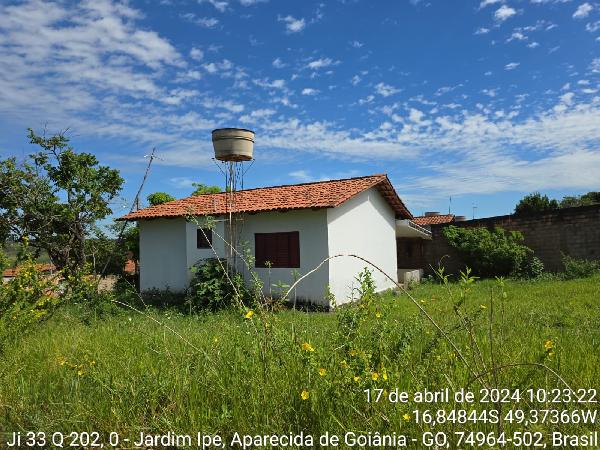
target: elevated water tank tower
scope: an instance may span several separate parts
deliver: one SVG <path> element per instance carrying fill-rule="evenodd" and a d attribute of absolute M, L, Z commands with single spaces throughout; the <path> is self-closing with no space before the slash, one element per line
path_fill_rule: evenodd
<path fill-rule="evenodd" d="M 223 172 L 225 176 L 225 207 L 227 215 L 226 224 L 226 247 L 230 271 L 234 271 L 237 265 L 237 251 L 243 222 L 238 212 L 238 188 L 243 189 L 243 179 L 245 171 L 243 167 L 244 162 L 253 160 L 254 132 L 248 129 L 236 128 L 220 128 L 212 131 L 212 137 L 215 159 L 222 162 L 225 166 Z"/>
<path fill-rule="evenodd" d="M 255 133 L 251 130 L 238 128 L 221 128 L 212 131 L 212 140 L 216 159 L 221 161 L 236 162 L 253 160 L 253 149 Z"/>

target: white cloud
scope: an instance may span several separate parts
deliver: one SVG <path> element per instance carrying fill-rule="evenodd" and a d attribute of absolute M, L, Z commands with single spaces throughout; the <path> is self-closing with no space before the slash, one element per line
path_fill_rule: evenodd
<path fill-rule="evenodd" d="M 521 63 L 516 62 L 513 62 L 506 64 L 504 68 L 508 71 L 516 69 L 520 64 Z"/>
<path fill-rule="evenodd" d="M 259 3 L 267 2 L 269 0 L 239 0 L 241 5 L 244 6 L 250 6 L 255 5 Z"/>
<path fill-rule="evenodd" d="M 316 89 L 312 88 L 304 88 L 301 92 L 302 95 L 308 96 L 312 96 L 318 94 L 320 91 Z"/>
<path fill-rule="evenodd" d="M 258 109 L 254 110 L 249 114 L 241 116 L 239 120 L 244 123 L 257 124 L 261 119 L 265 119 L 270 117 L 276 113 L 276 111 L 272 109 L 268 108 Z"/>
<path fill-rule="evenodd" d="M 255 85 L 268 89 L 284 89 L 285 87 L 285 80 L 281 79 L 270 80 L 265 78 L 266 79 L 256 79 L 252 80 Z"/>
<path fill-rule="evenodd" d="M 354 40 L 350 42 L 350 45 L 355 48 L 362 48 L 364 45 L 365 44 L 361 42 L 356 40 Z"/>
<path fill-rule="evenodd" d="M 313 60 L 309 62 L 304 67 L 312 70 L 316 70 L 328 67 L 334 65 L 335 65 L 339 62 L 334 61 L 330 58 L 318 58 L 320 59 Z"/>
<path fill-rule="evenodd" d="M 272 66 L 278 69 L 279 69 L 283 68 L 287 66 L 281 59 L 281 58 L 277 57 L 272 63 Z"/>
<path fill-rule="evenodd" d="M 528 44 L 527 45 L 528 48 L 535 48 L 539 47 L 540 44 L 539 43 L 534 41 L 535 42 L 531 42 Z"/>
<path fill-rule="evenodd" d="M 490 29 L 483 27 L 481 27 L 477 29 L 474 34 L 477 35 L 481 35 L 489 33 Z"/>
<path fill-rule="evenodd" d="M 206 28 L 213 28 L 220 23 L 218 19 L 211 17 L 198 17 L 192 13 L 187 13 L 180 16 L 184 19 L 196 25 Z"/>
<path fill-rule="evenodd" d="M 278 17 L 278 21 L 284 22 L 286 26 L 286 30 L 289 34 L 301 32 L 306 26 L 306 22 L 304 18 L 297 19 L 290 15 L 283 17 Z"/>
<path fill-rule="evenodd" d="M 600 57 L 598 57 L 593 59 L 590 65 L 590 70 L 594 73 L 600 73 Z"/>
<path fill-rule="evenodd" d="M 599 21 L 593 22 L 586 24 L 586 29 L 587 31 L 592 33 L 597 31 L 600 30 L 600 19 Z"/>
<path fill-rule="evenodd" d="M 379 82 L 375 87 L 376 93 L 384 97 L 388 97 L 395 94 L 400 92 L 401 90 L 394 87 L 386 84 L 382 82 Z"/>
<path fill-rule="evenodd" d="M 479 8 L 481 9 L 493 4 L 502 3 L 505 1 L 503 0 L 481 0 Z"/>
<path fill-rule="evenodd" d="M 354 75 L 350 81 L 353 86 L 355 86 L 362 80 L 360 76 L 358 75 Z"/>
<path fill-rule="evenodd" d="M 516 10 L 512 8 L 505 5 L 503 5 L 495 11 L 494 15 L 494 19 L 500 22 L 502 22 L 515 15 L 516 14 Z"/>
<path fill-rule="evenodd" d="M 506 42 L 510 42 L 514 40 L 516 40 L 523 41 L 529 39 L 524 34 L 518 31 L 516 31 L 511 34 L 511 35 L 507 40 Z"/>
<path fill-rule="evenodd" d="M 229 2 L 224 0 L 198 0 L 199 3 L 210 3 L 216 9 L 220 12 L 224 12 L 227 8 L 229 4 Z"/>
<path fill-rule="evenodd" d="M 204 52 L 201 49 L 194 47 L 190 50 L 189 54 L 192 59 L 198 61 L 202 60 L 204 56 Z"/>
<path fill-rule="evenodd" d="M 578 6 L 578 7 L 572 16 L 575 19 L 582 19 L 586 18 L 593 9 L 593 6 L 589 3 L 586 2 Z"/>

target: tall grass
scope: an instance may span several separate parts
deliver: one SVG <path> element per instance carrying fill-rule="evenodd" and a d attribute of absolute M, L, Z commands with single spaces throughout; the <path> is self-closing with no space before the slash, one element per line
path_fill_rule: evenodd
<path fill-rule="evenodd" d="M 515 389 L 563 387 L 600 389 L 600 276 L 584 280 L 523 282 L 480 281 L 454 285 L 426 284 L 409 292 L 453 341 L 456 350 L 404 295 L 391 292 L 331 313 L 308 313 L 288 310 L 275 313 L 256 310 L 254 315 L 239 310 L 189 316 L 170 311 L 146 310 L 143 314 L 128 310 L 100 319 L 82 321 L 76 308 L 65 308 L 0 355 L 0 431 L 43 430 L 116 432 L 134 435 L 140 431 L 194 433 L 199 431 L 230 436 L 235 432 L 253 434 L 306 431 L 315 435 L 327 432 L 340 433 L 351 430 L 409 433 L 417 436 L 431 427 L 415 424 L 412 410 L 473 406 L 366 403 L 366 388 L 407 391 L 468 388 L 476 391 L 484 385 Z M 533 428 L 544 431 L 586 432 L 591 425 L 539 424 Z M 439 424 L 434 430 L 497 430 L 494 424 Z M 519 408 L 565 406 L 526 403 Z M 524 426 L 507 423 L 504 430 L 522 430 Z M 576 406 L 597 409 L 597 404 Z M 503 405 L 505 411 L 516 405 Z M 466 358 L 462 362 L 456 349 Z M 517 363 L 536 364 L 512 366 Z"/>

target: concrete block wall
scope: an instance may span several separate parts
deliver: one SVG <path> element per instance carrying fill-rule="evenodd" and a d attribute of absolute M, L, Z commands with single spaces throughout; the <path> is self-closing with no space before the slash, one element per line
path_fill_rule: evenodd
<path fill-rule="evenodd" d="M 563 269 L 562 254 L 581 259 L 591 259 L 600 260 L 600 205 L 560 209 L 543 214 L 521 215 L 509 215 L 486 218 L 453 223 L 452 225 L 463 227 L 499 227 L 509 231 L 520 231 L 524 237 L 524 243 L 534 251 L 535 255 L 541 259 L 548 271 L 559 271 Z M 439 260 L 446 269 L 446 273 L 456 273 L 465 266 L 455 249 L 449 246 L 442 233 L 443 228 L 449 224 L 431 225 L 432 241 L 424 241 L 424 248 L 425 272 L 431 272 L 431 266 L 437 268 Z"/>

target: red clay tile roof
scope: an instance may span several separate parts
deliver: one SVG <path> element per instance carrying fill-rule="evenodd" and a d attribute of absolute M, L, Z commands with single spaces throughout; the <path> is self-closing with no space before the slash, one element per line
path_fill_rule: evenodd
<path fill-rule="evenodd" d="M 446 223 L 453 222 L 455 217 L 453 214 L 445 214 L 447 215 L 424 216 L 420 216 L 414 217 L 413 222 L 419 225 L 423 226 L 435 224 L 442 224 Z"/>
<path fill-rule="evenodd" d="M 411 214 L 401 200 L 385 174 L 346 179 L 251 189 L 236 192 L 234 212 L 247 212 L 252 213 L 268 211 L 274 211 L 315 208 L 333 208 L 343 203 L 363 191 L 372 187 L 376 187 L 400 218 L 412 218 Z M 219 215 L 228 213 L 226 193 L 217 193 L 189 197 L 153 206 L 126 215 L 116 220 L 132 220 L 149 219 L 165 217 L 180 217 L 188 215 Z"/>
<path fill-rule="evenodd" d="M 53 264 L 49 263 L 44 263 L 46 264 L 36 264 L 36 269 L 41 272 L 51 272 L 57 269 L 55 267 Z M 17 266 L 16 268 L 9 268 L 4 270 L 2 274 L 3 277 L 8 277 L 6 278 L 15 277 L 17 273 L 21 270 L 21 266 Z"/>

